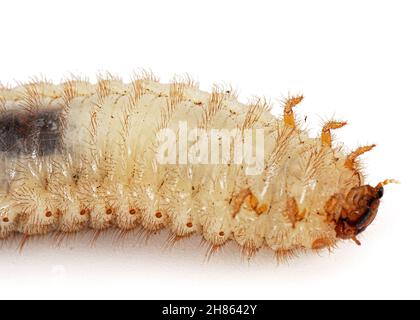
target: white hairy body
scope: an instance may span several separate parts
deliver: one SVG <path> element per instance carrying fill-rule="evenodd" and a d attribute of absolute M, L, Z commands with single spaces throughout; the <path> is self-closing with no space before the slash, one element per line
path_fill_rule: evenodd
<path fill-rule="evenodd" d="M 304 129 L 286 126 L 284 121 L 271 114 L 269 105 L 261 99 L 247 105 L 238 102 L 234 94 L 216 89 L 211 93 L 201 91 L 190 81 L 162 84 L 150 77 L 144 77 L 127 84 L 115 79 L 102 79 L 96 85 L 80 80 L 72 80 L 59 85 L 39 82 L 12 88 L 0 88 L 0 103 L 3 111 L 19 109 L 56 109 L 61 111 L 63 150 L 43 157 L 35 154 L 12 157 L 2 155 L 0 177 L 3 181 L 0 198 L 0 238 L 5 238 L 13 233 L 21 233 L 27 236 L 55 232 L 76 232 L 85 228 L 101 230 L 113 227 L 123 230 L 135 229 L 153 232 L 168 227 L 176 238 L 198 233 L 216 249 L 229 240 L 235 240 L 245 253 L 251 254 L 266 245 L 279 254 L 298 249 L 316 249 L 332 246 L 337 240 L 334 225 L 328 218 L 323 206 L 335 194 L 347 194 L 351 188 L 362 185 L 362 176 L 344 165 L 347 157 L 339 148 L 325 146 L 319 137 L 310 138 Z M 231 129 L 260 128 L 264 130 L 264 166 L 261 174 L 248 175 L 244 165 L 210 164 L 160 164 L 156 161 L 157 133 L 161 128 L 171 128 L 177 132 L 180 120 L 187 122 L 189 128 L 218 129 Z"/>

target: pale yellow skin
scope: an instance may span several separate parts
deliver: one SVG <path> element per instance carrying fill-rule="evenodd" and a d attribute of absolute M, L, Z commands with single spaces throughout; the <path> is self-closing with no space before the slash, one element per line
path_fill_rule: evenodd
<path fill-rule="evenodd" d="M 112 226 L 125 230 L 135 229 L 154 231 L 167 227 L 179 238 L 199 232 L 215 249 L 229 240 L 234 240 L 250 255 L 265 245 L 278 253 L 332 246 L 337 241 L 333 223 L 327 219 L 324 207 L 329 198 L 337 193 L 347 194 L 350 189 L 362 184 L 360 175 L 345 166 L 346 154 L 323 143 L 320 138 L 309 138 L 306 130 L 285 125 L 283 120 L 273 116 L 268 105 L 263 100 L 247 105 L 238 102 L 234 94 L 216 88 L 213 93 L 202 92 L 190 81 L 162 84 L 147 76 L 127 84 L 115 79 L 102 79 L 96 85 L 80 80 L 71 80 L 59 85 L 39 82 L 14 88 L 0 88 L 0 103 L 3 110 L 22 108 L 60 108 L 63 112 L 65 153 L 42 157 L 28 156 L 12 159 L 4 156 L 0 163 L 0 177 L 3 181 L 0 191 L 0 238 L 5 238 L 13 232 L 29 235 L 50 233 L 54 231 L 75 232 L 83 228 L 105 229 Z M 243 167 L 236 165 L 161 165 L 155 162 L 156 133 L 159 128 L 165 127 L 177 129 L 180 120 L 187 121 L 189 127 L 216 128 L 263 128 L 265 133 L 265 169 L 261 175 L 246 175 Z M 264 212 L 256 212 L 251 206 L 250 196 L 242 202 L 236 214 L 233 208 L 237 194 L 249 188 L 260 205 L 266 206 Z M 286 203 L 293 198 L 298 206 L 299 216 L 294 217 Z"/>

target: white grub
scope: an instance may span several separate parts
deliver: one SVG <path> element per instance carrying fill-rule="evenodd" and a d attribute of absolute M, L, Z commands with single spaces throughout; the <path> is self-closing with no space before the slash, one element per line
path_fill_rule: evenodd
<path fill-rule="evenodd" d="M 336 194 L 346 195 L 350 190 L 363 184 L 363 177 L 355 160 L 329 143 L 329 130 L 341 126 L 334 122 L 317 138 L 310 138 L 294 119 L 292 108 L 301 101 L 301 97 L 291 97 L 284 102 L 285 118 L 277 118 L 270 113 L 270 104 L 261 98 L 247 105 L 238 102 L 234 93 L 215 87 L 212 93 L 202 92 L 193 81 L 179 79 L 170 84 L 162 84 L 153 76 L 137 76 L 129 85 L 111 77 L 100 78 L 96 85 L 79 79 L 71 79 L 59 85 L 38 81 L 17 87 L 0 89 L 0 114 L 18 110 L 35 113 L 40 110 L 58 109 L 60 116 L 60 148 L 50 154 L 42 155 L 36 153 L 12 155 L 5 150 L 1 151 L 0 238 L 6 238 L 13 233 L 21 233 L 27 236 L 56 232 L 71 233 L 86 228 L 101 230 L 112 227 L 124 230 L 140 229 L 152 232 L 168 227 L 175 237 L 184 237 L 199 232 L 214 250 L 230 240 L 235 240 L 246 254 L 251 255 L 263 246 L 268 246 L 280 256 L 307 249 L 331 248 L 338 240 L 335 229 L 335 220 L 330 218 L 324 208 L 328 200 Z M 180 121 L 190 128 L 211 129 L 238 129 L 241 139 L 245 129 L 262 129 L 264 133 L 264 161 L 261 174 L 246 175 L 246 166 L 237 164 L 160 164 L 156 162 L 157 132 L 164 127 L 178 132 Z M 175 157 L 179 159 L 179 136 L 174 146 Z"/>

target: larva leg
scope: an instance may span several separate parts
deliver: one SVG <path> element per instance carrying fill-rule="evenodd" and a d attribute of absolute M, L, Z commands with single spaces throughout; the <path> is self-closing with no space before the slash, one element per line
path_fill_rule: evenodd
<path fill-rule="evenodd" d="M 286 203 L 284 211 L 285 215 L 292 225 L 293 229 L 294 227 L 295 229 L 297 222 L 301 221 L 304 217 L 304 212 L 300 212 L 298 204 L 294 197 L 288 197 L 286 201 Z"/>
<path fill-rule="evenodd" d="M 332 141 L 331 130 L 336 129 L 338 129 L 346 125 L 347 123 L 348 122 L 328 121 L 323 127 L 322 131 L 321 138 L 322 145 L 329 147 L 332 147 Z"/>
<path fill-rule="evenodd" d="M 301 95 L 297 95 L 299 96 L 294 96 L 287 98 L 284 104 L 284 116 L 283 121 L 286 127 L 295 128 L 296 126 L 295 118 L 293 110 L 293 108 L 303 100 L 303 96 Z"/>
<path fill-rule="evenodd" d="M 373 144 L 374 145 L 364 146 L 360 147 L 347 156 L 344 166 L 349 169 L 353 170 L 355 169 L 356 159 L 363 154 L 367 152 L 372 150 L 372 149 L 377 146 Z"/>
<path fill-rule="evenodd" d="M 232 216 L 235 217 L 240 210 L 242 206 L 242 205 L 248 197 L 250 197 L 252 194 L 251 190 L 248 188 L 241 190 L 233 199 L 233 209 Z"/>
<path fill-rule="evenodd" d="M 233 236 L 237 243 L 241 246 L 243 254 L 248 257 L 252 257 L 264 245 L 265 237 L 265 227 L 267 216 L 260 212 L 261 208 L 258 204 L 258 201 L 255 195 L 252 193 L 247 197 L 240 210 L 240 213 L 236 215 L 232 223 L 233 227 Z"/>
<path fill-rule="evenodd" d="M 265 203 L 260 203 L 260 202 L 257 197 L 253 194 L 252 193 L 249 197 L 248 195 L 247 201 L 248 205 L 254 210 L 257 215 L 261 215 L 262 214 L 268 210 L 268 205 Z"/>

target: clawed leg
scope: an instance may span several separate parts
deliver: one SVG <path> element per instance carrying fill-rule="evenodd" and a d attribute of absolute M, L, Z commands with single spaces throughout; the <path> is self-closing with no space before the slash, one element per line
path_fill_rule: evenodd
<path fill-rule="evenodd" d="M 258 215 L 262 214 L 268 210 L 268 205 L 264 203 L 262 205 L 259 201 L 249 188 L 245 189 L 244 189 L 237 194 L 233 199 L 233 209 L 232 214 L 233 218 L 238 214 L 244 202 L 246 201 L 247 205 Z"/>
<path fill-rule="evenodd" d="M 336 129 L 338 129 L 346 125 L 347 123 L 348 122 L 328 121 L 323 127 L 321 137 L 322 145 L 329 147 L 333 146 L 332 145 L 332 141 L 331 130 Z"/>
<path fill-rule="evenodd" d="M 360 147 L 348 155 L 344 165 L 347 168 L 352 170 L 355 169 L 355 166 L 357 158 L 361 155 L 367 152 L 372 150 L 372 149 L 377 146 L 374 143 L 373 145 L 365 146 Z"/>
<path fill-rule="evenodd" d="M 284 116 L 283 120 L 285 125 L 289 127 L 294 128 L 296 127 L 295 116 L 294 118 L 293 108 L 303 100 L 303 95 L 298 95 L 300 96 L 294 96 L 287 98 L 285 102 L 284 103 Z"/>

